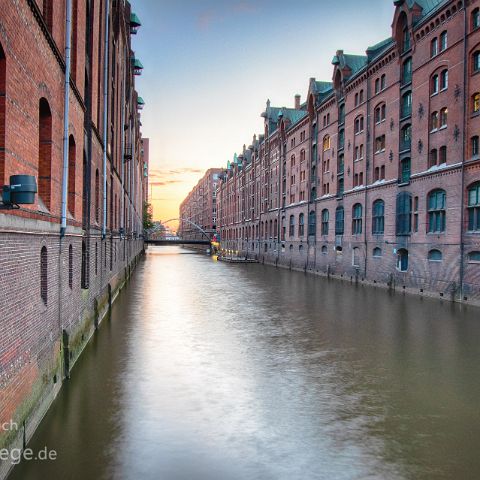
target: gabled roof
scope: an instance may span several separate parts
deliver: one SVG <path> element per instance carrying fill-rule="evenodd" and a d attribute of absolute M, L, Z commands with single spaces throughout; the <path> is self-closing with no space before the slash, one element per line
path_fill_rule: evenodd
<path fill-rule="evenodd" d="M 267 101 L 267 107 L 265 111 L 262 115 L 268 122 L 268 128 L 269 134 L 275 132 L 278 126 L 278 121 L 282 118 L 286 119 L 290 121 L 291 125 L 295 124 L 307 115 L 307 110 L 298 110 L 293 108 L 279 107 L 271 107 L 269 101 Z"/>
<path fill-rule="evenodd" d="M 421 7 L 423 11 L 422 12 L 423 16 L 424 16 L 444 2 L 446 0 L 406 0 L 408 6 L 411 8 L 416 4 Z"/>
<path fill-rule="evenodd" d="M 368 57 L 371 59 L 375 57 L 383 52 L 389 48 L 390 48 L 394 41 L 392 37 L 390 37 L 378 43 L 367 48 L 366 52 Z"/>
<path fill-rule="evenodd" d="M 314 86 L 315 93 L 319 93 L 321 94 L 326 93 L 332 90 L 333 86 L 332 82 L 320 81 L 315 81 Z"/>
<path fill-rule="evenodd" d="M 347 54 L 343 55 L 345 62 L 345 63 L 352 71 L 352 75 L 353 75 L 363 68 L 367 63 L 368 58 L 367 56 L 357 55 L 352 55 Z"/>

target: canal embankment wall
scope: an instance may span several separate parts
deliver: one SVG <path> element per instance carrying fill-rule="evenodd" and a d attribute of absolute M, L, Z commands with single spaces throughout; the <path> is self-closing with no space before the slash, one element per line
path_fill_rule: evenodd
<path fill-rule="evenodd" d="M 246 244 L 227 241 L 222 243 L 221 247 L 224 252 L 230 252 L 238 257 L 255 259 L 260 263 L 287 269 L 304 272 L 338 280 L 359 283 L 387 289 L 393 292 L 399 292 L 480 306 L 480 280 L 473 265 L 465 264 L 463 287 L 459 281 L 461 264 L 457 261 L 431 263 L 426 267 L 422 250 L 418 252 L 417 259 L 412 256 L 411 267 L 407 272 L 398 271 L 393 246 L 391 255 L 384 254 L 382 258 L 365 258 L 365 247 L 359 244 L 345 245 L 341 251 L 321 245 L 316 245 L 305 242 L 288 242 L 279 244 L 274 241 L 261 243 L 261 248 L 258 242 L 251 243 L 248 250 L 241 248 Z M 430 272 L 436 268 L 436 272 Z"/>
<path fill-rule="evenodd" d="M 15 463 L 11 453 L 24 450 L 33 434 L 64 383 L 72 373 L 72 369 L 103 319 L 107 316 L 116 297 L 130 277 L 144 251 L 143 240 L 139 238 L 128 238 L 112 235 L 102 239 L 100 232 L 92 231 L 87 237 L 74 227 L 69 227 L 66 235 L 62 237 L 46 222 L 34 222 L 27 219 L 21 222 L 30 224 L 30 231 L 0 231 L 0 264 L 3 270 L 0 280 L 2 320 L 0 324 L 0 449 L 8 454 L 0 460 L 0 480 L 4 480 Z"/>

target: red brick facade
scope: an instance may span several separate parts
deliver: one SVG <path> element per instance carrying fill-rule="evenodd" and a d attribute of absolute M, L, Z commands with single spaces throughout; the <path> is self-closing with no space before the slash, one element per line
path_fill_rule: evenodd
<path fill-rule="evenodd" d="M 7 184 L 12 174 L 28 174 L 36 177 L 39 186 L 34 205 L 22 205 L 19 210 L 0 210 L 0 307 L 2 314 L 0 325 L 0 424 L 12 420 L 20 427 L 14 432 L 0 431 L 0 447 L 20 445 L 24 433 L 28 439 L 115 295 L 130 273 L 143 249 L 142 230 L 142 209 L 144 170 L 140 152 L 141 140 L 130 36 L 132 31 L 130 3 L 110 0 L 108 18 L 106 12 L 107 0 L 72 0 L 72 40 L 67 153 L 68 165 L 66 230 L 61 229 L 64 120 L 66 0 L 3 0 L 0 12 L 0 185 Z M 107 64 L 106 131 L 104 127 L 104 73 L 105 57 Z M 109 19 L 108 56 L 105 55 L 105 18 Z M 7 461 L 0 464 L 0 479 L 10 467 Z"/>
<path fill-rule="evenodd" d="M 223 248 L 247 254 L 268 263 L 388 286 L 392 288 L 480 304 L 480 162 L 478 142 L 480 131 L 480 50 L 479 1 L 428 0 L 397 0 L 391 38 L 368 48 L 365 56 L 350 55 L 338 50 L 333 59 L 332 83 L 310 79 L 306 102 L 301 105 L 297 95 L 293 108 L 275 108 L 268 102 L 264 113 L 265 131 L 224 172 L 217 191 L 218 225 Z"/>
<path fill-rule="evenodd" d="M 220 173 L 224 170 L 217 168 L 212 168 L 207 171 L 202 178 L 187 196 L 180 206 L 179 211 L 179 235 L 186 239 L 200 239 L 205 236 L 198 227 L 200 227 L 207 235 L 211 235 L 217 230 L 217 215 L 216 192 Z"/>

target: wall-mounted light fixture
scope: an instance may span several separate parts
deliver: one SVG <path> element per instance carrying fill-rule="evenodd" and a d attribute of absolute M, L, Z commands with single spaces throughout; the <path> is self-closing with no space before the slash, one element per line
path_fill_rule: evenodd
<path fill-rule="evenodd" d="M 0 210 L 7 209 L 18 209 L 20 204 L 31 204 L 35 203 L 35 195 L 37 192 L 37 186 L 35 177 L 30 175 L 12 175 L 10 178 L 10 185 L 4 185 L 2 191 L 2 200 L 3 204 L 0 204 Z"/>

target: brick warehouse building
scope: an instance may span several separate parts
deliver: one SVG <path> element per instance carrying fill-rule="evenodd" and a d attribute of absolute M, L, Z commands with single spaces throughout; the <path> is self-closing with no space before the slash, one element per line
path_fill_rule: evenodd
<path fill-rule="evenodd" d="M 365 56 L 349 55 L 340 50 L 334 54 L 332 82 L 310 80 L 305 104 L 296 96 L 293 108 L 276 108 L 267 103 L 263 116 L 265 129 L 223 172 L 217 193 L 218 225 L 223 249 L 254 257 L 267 263 L 388 286 L 392 288 L 480 304 L 480 165 L 479 146 L 480 124 L 480 0 L 396 0 L 392 28 L 392 37 L 367 49 Z"/>
<path fill-rule="evenodd" d="M 11 431 L 0 430 L 0 447 L 22 446 L 23 438 L 28 440 L 104 313 L 130 273 L 143 249 L 142 230 L 142 203 L 145 178 L 140 146 L 141 142 L 138 102 L 134 79 L 142 67 L 131 49 L 131 34 L 136 33 L 140 23 L 127 2 L 116 0 L 3 0 L 0 12 L 0 179 L 3 186 L 12 174 L 28 174 L 37 177 L 38 191 L 33 205 L 23 205 L 18 210 L 0 210 L 1 319 L 0 324 L 0 425 L 11 420 L 19 427 Z M 4 461 L 0 465 L 0 479 L 6 474 L 11 465 Z"/>
<path fill-rule="evenodd" d="M 205 236 L 197 226 L 201 228 L 207 235 L 212 236 L 217 229 L 217 216 L 216 193 L 219 176 L 223 171 L 221 168 L 210 168 L 204 175 L 180 205 L 179 212 L 179 235 L 186 239 L 203 239 Z"/>

